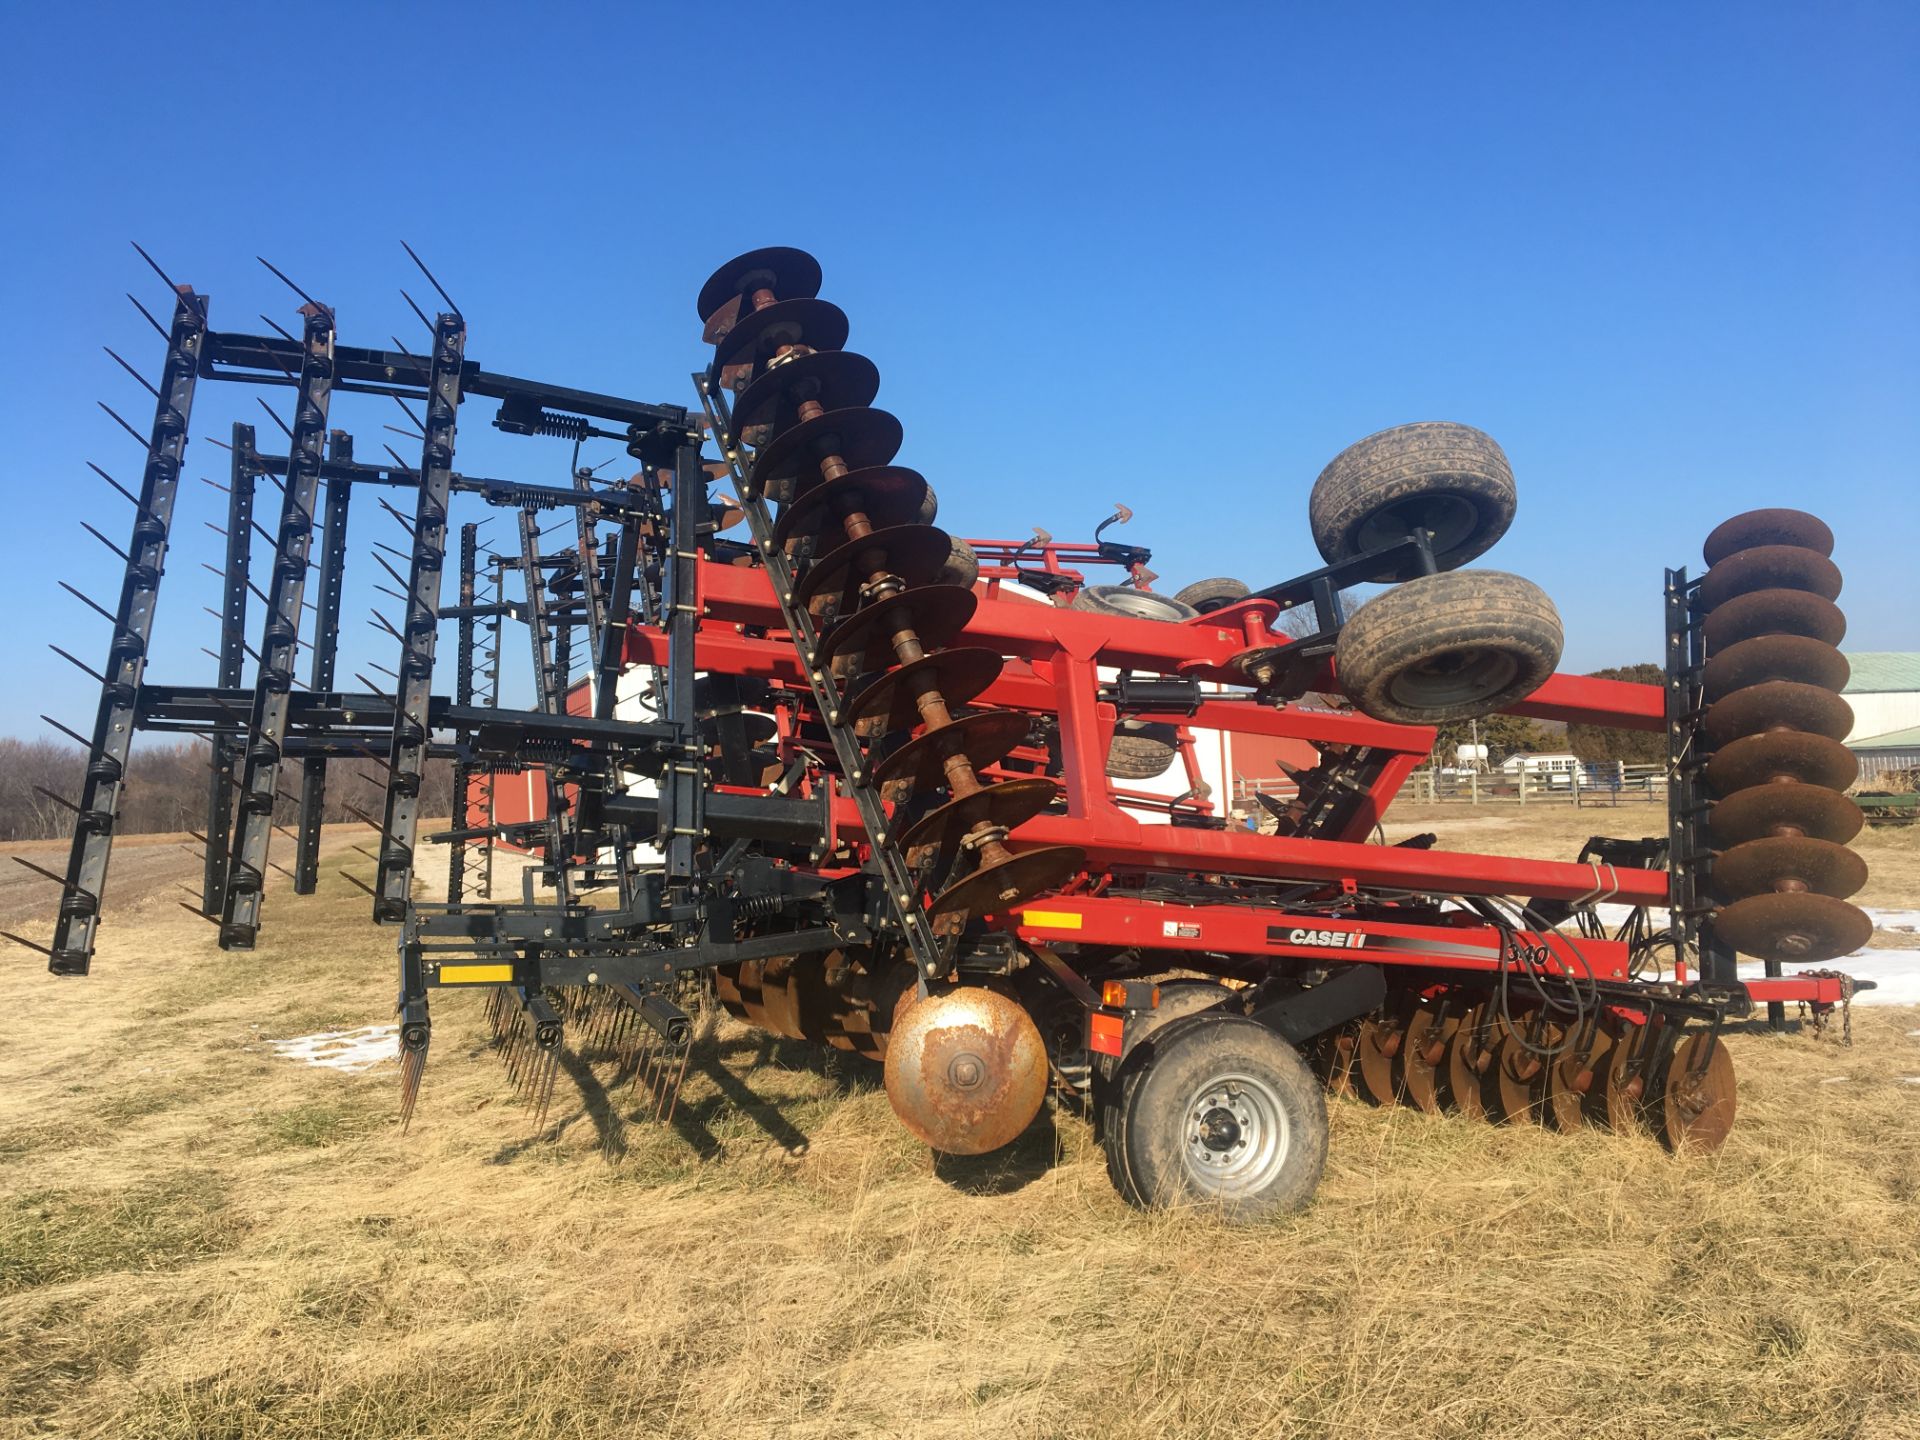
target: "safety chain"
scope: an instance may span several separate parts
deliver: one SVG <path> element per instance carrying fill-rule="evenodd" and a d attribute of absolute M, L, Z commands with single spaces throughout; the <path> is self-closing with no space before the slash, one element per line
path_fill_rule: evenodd
<path fill-rule="evenodd" d="M 1797 975 L 1810 978 L 1836 979 L 1841 982 L 1841 998 L 1838 1005 L 1842 1015 L 1842 1044 L 1847 1048 L 1852 1046 L 1851 1021 L 1851 1004 L 1855 991 L 1855 982 L 1850 975 L 1836 970 L 1800 970 Z M 1815 1035 L 1824 1034 L 1827 1024 L 1827 1014 L 1817 1006 L 1802 1002 L 1800 1007 L 1803 1015 L 1809 1015 Z"/>

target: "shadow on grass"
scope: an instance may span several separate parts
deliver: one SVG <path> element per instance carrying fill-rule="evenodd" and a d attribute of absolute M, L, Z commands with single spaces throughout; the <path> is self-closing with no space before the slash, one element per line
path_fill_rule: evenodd
<path fill-rule="evenodd" d="M 1003 1195 L 1017 1192 L 1055 1167 L 1059 1159 L 1059 1140 L 1051 1107 L 1044 1105 L 1037 1119 L 1012 1144 L 983 1155 L 967 1156 L 933 1152 L 934 1175 L 959 1192 L 975 1195 Z"/>

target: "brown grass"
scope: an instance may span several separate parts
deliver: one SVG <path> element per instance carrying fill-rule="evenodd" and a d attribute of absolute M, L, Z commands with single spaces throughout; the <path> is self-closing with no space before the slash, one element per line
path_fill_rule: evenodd
<path fill-rule="evenodd" d="M 535 1142 L 482 1038 L 479 995 L 439 997 L 433 1057 L 412 1135 L 392 1127 L 393 1067 L 351 1077 L 277 1060 L 267 1042 L 324 1025 L 383 1022 L 392 1001 L 391 937 L 365 924 L 369 901 L 329 872 L 318 897 L 271 894 L 263 949 L 229 956 L 161 891 L 138 904 L 123 890 L 93 978 L 56 983 L 21 956 L 0 985 L 0 1434 L 122 1437 L 971 1436 L 1841 1437 L 1920 1435 L 1920 1083 L 1920 1012 L 1859 1011 L 1854 1049 L 1808 1034 L 1735 1036 L 1742 1121 L 1718 1158 L 1678 1162 L 1647 1138 L 1546 1134 L 1334 1103 L 1332 1161 L 1318 1204 L 1288 1223 L 1234 1230 L 1203 1216 L 1139 1215 L 1112 1196 L 1085 1124 L 1063 1115 L 990 1162 L 936 1165 L 900 1131 L 871 1079 L 729 1027 L 701 1046 L 674 1131 L 634 1125 L 623 1160 L 599 1157 L 606 1105 L 590 1070 L 562 1077 L 551 1140 Z"/>

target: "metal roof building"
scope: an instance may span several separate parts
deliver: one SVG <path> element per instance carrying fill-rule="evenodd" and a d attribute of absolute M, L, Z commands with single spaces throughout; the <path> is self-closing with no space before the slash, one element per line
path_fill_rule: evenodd
<path fill-rule="evenodd" d="M 1861 780 L 1870 782 L 1887 771 L 1920 768 L 1920 652 L 1855 652 L 1847 655 L 1852 673 L 1843 693 L 1854 713 L 1854 725 L 1845 742 L 1860 760 Z"/>

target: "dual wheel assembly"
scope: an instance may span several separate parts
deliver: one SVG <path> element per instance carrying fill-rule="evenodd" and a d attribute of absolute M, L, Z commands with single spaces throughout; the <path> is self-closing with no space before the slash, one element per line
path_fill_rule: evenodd
<path fill-rule="evenodd" d="M 1596 1125 L 1626 1134 L 1650 1128 L 1675 1152 L 1710 1153 L 1723 1145 L 1735 1117 L 1736 1090 L 1732 1060 L 1719 1035 L 1658 1011 L 1633 1012 L 1601 1007 L 1557 1016 L 1541 1010 L 1505 1013 L 1493 991 L 1442 985 L 1428 991 L 1400 990 L 1374 1015 L 1327 1038 L 1317 1052 L 1325 1085 L 1334 1094 L 1356 1094 L 1374 1103 L 1508 1123 L 1543 1124 L 1564 1132 Z"/>
<path fill-rule="evenodd" d="M 1708 819 L 1713 851 L 1709 881 L 1714 902 L 1713 934 L 1733 950 L 1771 962 L 1820 963 L 1852 953 L 1871 938 L 1872 920 L 1847 900 L 1867 881 L 1866 863 L 1845 845 L 1862 827 L 1862 811 L 1844 792 L 1857 776 L 1857 760 L 1842 742 L 1854 719 L 1840 692 L 1848 680 L 1849 664 L 1838 649 L 1846 621 L 1836 603 L 1842 577 L 1831 559 L 1833 536 L 1823 521 L 1797 510 L 1763 509 L 1736 516 L 1713 530 L 1703 549 L 1708 568 L 1697 589 L 1704 662 L 1700 735 L 1709 752 L 1703 775 L 1714 800 Z"/>

